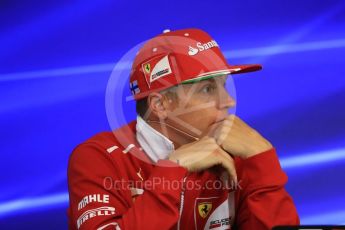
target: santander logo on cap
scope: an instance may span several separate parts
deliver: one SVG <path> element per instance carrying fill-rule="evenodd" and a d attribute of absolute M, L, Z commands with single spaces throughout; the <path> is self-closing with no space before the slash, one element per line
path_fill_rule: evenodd
<path fill-rule="evenodd" d="M 197 48 L 195 48 L 191 46 L 189 46 L 189 48 L 188 55 L 193 56 L 200 52 L 207 50 L 214 47 L 219 47 L 219 46 L 215 40 L 211 40 L 211 41 L 205 43 L 197 42 L 196 45 Z"/>

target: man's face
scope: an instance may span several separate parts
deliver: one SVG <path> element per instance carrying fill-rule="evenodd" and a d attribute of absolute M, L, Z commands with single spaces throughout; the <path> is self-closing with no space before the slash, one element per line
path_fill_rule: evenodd
<path fill-rule="evenodd" d="M 229 108 L 235 106 L 235 101 L 228 93 L 225 87 L 227 76 L 220 76 L 204 80 L 196 83 L 181 85 L 177 88 L 177 93 L 178 99 L 171 102 L 171 110 L 168 115 L 168 119 L 170 120 L 170 124 L 172 124 L 176 127 L 192 135 L 200 138 L 206 135 L 216 127 L 218 123 L 227 117 Z"/>

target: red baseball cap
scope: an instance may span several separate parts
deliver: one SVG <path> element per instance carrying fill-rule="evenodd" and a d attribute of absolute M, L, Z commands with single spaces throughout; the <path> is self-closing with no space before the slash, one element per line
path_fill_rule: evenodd
<path fill-rule="evenodd" d="M 262 66 L 257 64 L 237 65 L 232 65 L 228 64 L 217 43 L 209 34 L 199 29 L 182 29 L 184 30 L 167 31 L 147 41 L 139 51 L 136 56 L 132 66 L 130 77 L 130 88 L 135 100 L 138 100 L 146 97 L 152 92 L 158 92 L 176 85 L 181 84 L 192 83 L 214 77 L 230 74 L 234 74 L 254 71 L 262 69 Z"/>

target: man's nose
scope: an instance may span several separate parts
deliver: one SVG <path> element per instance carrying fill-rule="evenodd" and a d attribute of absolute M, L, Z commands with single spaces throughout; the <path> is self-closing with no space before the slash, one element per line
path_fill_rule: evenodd
<path fill-rule="evenodd" d="M 222 91 L 219 96 L 220 96 L 219 101 L 219 105 L 220 109 L 226 108 L 230 108 L 235 106 L 236 104 L 236 102 L 234 98 L 229 94 L 225 88 L 224 88 L 220 91 Z"/>

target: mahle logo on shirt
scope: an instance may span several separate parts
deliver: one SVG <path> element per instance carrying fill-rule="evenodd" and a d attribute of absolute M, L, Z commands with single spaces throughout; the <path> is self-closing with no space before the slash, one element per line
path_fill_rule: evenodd
<path fill-rule="evenodd" d="M 219 47 L 219 46 L 215 40 L 211 40 L 211 41 L 205 43 L 197 42 L 196 45 L 197 48 L 193 47 L 194 46 L 189 46 L 189 48 L 188 55 L 193 56 L 199 53 L 200 52 L 207 50 L 214 47 Z"/>
<path fill-rule="evenodd" d="M 90 203 L 96 202 L 99 203 L 109 203 L 109 195 L 107 194 L 89 194 L 91 195 L 87 195 L 84 197 L 82 199 L 79 203 L 78 206 L 78 210 L 80 210 L 84 208 L 84 207 Z"/>

